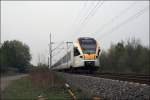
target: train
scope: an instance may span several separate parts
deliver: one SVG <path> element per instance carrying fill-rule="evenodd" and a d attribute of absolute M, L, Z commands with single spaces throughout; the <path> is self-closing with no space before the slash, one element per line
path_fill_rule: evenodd
<path fill-rule="evenodd" d="M 67 71 L 81 70 L 96 71 L 100 68 L 100 61 L 99 59 L 101 51 L 100 46 L 97 40 L 93 38 L 89 37 L 80 37 L 78 38 L 77 38 L 76 42 L 73 43 L 73 44 L 67 52 L 66 55 L 65 55 L 52 66 L 52 70 Z"/>

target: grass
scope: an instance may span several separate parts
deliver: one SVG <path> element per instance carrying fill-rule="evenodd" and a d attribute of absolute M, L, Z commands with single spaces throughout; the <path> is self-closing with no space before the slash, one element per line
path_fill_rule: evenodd
<path fill-rule="evenodd" d="M 50 71 L 44 70 L 35 70 L 31 72 L 31 74 L 27 77 L 25 77 L 21 79 L 13 81 L 3 92 L 2 95 L 2 99 L 0 100 L 41 100 L 37 97 L 41 95 L 46 99 L 43 100 L 71 100 L 71 96 L 70 96 L 66 87 L 64 86 L 65 82 L 63 79 L 63 77 L 60 77 L 56 75 L 49 72 Z M 76 95 L 77 99 L 78 100 L 85 100 L 85 98 L 82 94 L 81 90 L 75 89 L 73 89 Z M 53 79 L 53 83 L 52 81 Z M 53 78 L 52 76 L 53 75 Z"/>

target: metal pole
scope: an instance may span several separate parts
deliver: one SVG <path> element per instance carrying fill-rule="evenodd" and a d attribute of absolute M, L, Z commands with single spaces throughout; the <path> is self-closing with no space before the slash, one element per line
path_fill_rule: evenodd
<path fill-rule="evenodd" d="M 67 42 L 69 41 L 66 42 L 67 46 L 67 68 L 69 64 L 68 63 L 68 55 L 69 57 L 68 52 L 68 45 L 69 43 L 72 44 L 73 42 Z"/>
<path fill-rule="evenodd" d="M 52 62 L 52 49 L 51 36 L 51 32 L 50 34 L 50 43 L 49 47 L 50 51 L 50 62 L 49 60 L 50 64 L 49 62 L 49 68 L 51 68 Z"/>
<path fill-rule="evenodd" d="M 67 68 L 68 66 L 68 42 L 66 42 L 67 46 Z"/>
<path fill-rule="evenodd" d="M 1 34 L 1 26 L 0 28 L 0 49 L 2 45 Z M 0 22 L 1 24 L 1 20 L 0 18 Z M 1 6 L 1 1 L 0 4 Z M 1 14 L 1 9 L 0 12 Z M 1 8 L 1 7 L 0 6 L 0 8 Z"/>
<path fill-rule="evenodd" d="M 50 64 L 49 63 L 49 56 L 48 59 L 48 68 Z"/>

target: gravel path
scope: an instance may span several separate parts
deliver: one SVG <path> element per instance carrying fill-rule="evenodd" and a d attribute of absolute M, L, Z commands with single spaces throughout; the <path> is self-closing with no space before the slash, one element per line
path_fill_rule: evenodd
<path fill-rule="evenodd" d="M 29 74 L 23 74 L 19 75 L 11 76 L 1 77 L 0 79 L 1 91 L 3 91 L 11 82 L 12 81 L 18 79 L 19 79 L 28 75 Z"/>

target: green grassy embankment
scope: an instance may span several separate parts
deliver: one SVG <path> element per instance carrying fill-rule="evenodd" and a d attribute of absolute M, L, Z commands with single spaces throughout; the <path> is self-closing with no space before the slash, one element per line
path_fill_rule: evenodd
<path fill-rule="evenodd" d="M 46 69 L 34 69 L 29 75 L 29 76 L 23 78 L 18 80 L 13 81 L 3 92 L 1 96 L 2 98 L 2 100 L 23 100 L 40 100 L 38 96 L 42 96 L 43 100 L 71 100 L 71 96 L 69 94 L 67 89 L 64 84 L 65 84 L 63 77 L 61 77 L 54 74 L 56 73 L 51 72 Z M 74 89 L 73 89 L 75 94 L 77 98 L 77 100 L 85 100 L 85 98 L 82 94 L 80 90 Z"/>

